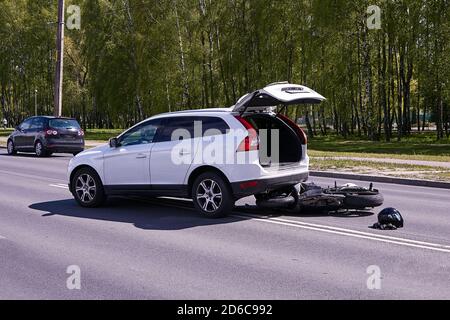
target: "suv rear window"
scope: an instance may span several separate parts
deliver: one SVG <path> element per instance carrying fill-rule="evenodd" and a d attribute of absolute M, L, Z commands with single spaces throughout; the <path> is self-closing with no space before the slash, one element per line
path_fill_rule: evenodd
<path fill-rule="evenodd" d="M 76 120 L 72 119 L 53 119 L 49 120 L 49 127 L 54 128 L 65 128 L 69 129 L 73 128 L 80 129 L 80 125 L 79 124 Z"/>

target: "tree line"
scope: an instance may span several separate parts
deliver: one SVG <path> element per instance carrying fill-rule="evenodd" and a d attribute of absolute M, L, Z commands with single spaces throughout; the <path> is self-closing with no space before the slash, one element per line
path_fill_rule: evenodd
<path fill-rule="evenodd" d="M 66 0 L 66 4 L 79 5 L 81 14 L 80 29 L 66 30 L 64 67 L 63 114 L 78 118 L 84 127 L 95 128 L 127 127 L 153 114 L 187 109 L 231 106 L 244 94 L 276 81 L 287 81 L 312 87 L 328 100 L 320 106 L 300 106 L 287 109 L 288 115 L 295 119 L 304 118 L 310 135 L 336 133 L 342 136 L 359 135 L 375 140 L 400 139 L 414 131 L 424 131 L 430 122 L 435 124 L 438 139 L 450 134 L 450 0 L 354 0 L 110 0 Z M 53 83 L 55 63 L 57 0 L 0 0 L 0 100 L 2 113 L 13 125 L 34 113 L 36 105 L 39 114 L 53 114 Z M 376 29 L 370 26 L 372 12 L 368 8 L 379 7 L 380 24 Z"/>

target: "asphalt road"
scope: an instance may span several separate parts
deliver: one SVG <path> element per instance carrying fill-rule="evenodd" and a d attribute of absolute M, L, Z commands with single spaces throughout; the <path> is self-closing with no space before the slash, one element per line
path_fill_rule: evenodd
<path fill-rule="evenodd" d="M 69 157 L 63 156 L 41 159 L 30 156 L 8 157 L 3 148 L 0 153 L 0 299 L 102 299 L 106 298 L 193 299 L 450 299 L 450 190 L 380 184 L 375 185 L 384 192 L 387 206 L 396 206 L 403 214 L 407 223 L 404 229 L 395 231 L 378 231 L 367 228 L 376 221 L 376 216 L 364 213 L 334 215 L 307 213 L 285 216 L 275 213 L 270 215 L 238 209 L 231 217 L 218 220 L 208 220 L 198 217 L 190 203 L 185 201 L 116 198 L 109 200 L 105 207 L 97 209 L 84 209 L 77 206 L 66 187 L 66 169 Z M 69 290 L 66 285 L 68 277 L 67 268 L 74 265 L 79 266 L 81 273 L 81 290 Z M 379 289 L 368 289 L 368 269 L 380 271 Z M 331 179 L 313 178 L 319 185 L 335 184 Z M 238 204 L 252 204 L 254 199 L 248 198 Z"/>

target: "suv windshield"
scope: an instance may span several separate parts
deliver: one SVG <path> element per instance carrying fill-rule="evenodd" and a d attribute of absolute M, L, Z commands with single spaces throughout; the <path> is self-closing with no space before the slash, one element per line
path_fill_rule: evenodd
<path fill-rule="evenodd" d="M 79 129 L 80 127 L 80 126 L 76 120 L 72 119 L 51 119 L 49 122 L 49 127 L 54 128 L 74 128 Z"/>

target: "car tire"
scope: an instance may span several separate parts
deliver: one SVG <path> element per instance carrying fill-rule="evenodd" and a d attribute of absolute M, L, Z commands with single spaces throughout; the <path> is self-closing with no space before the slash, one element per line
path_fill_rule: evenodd
<path fill-rule="evenodd" d="M 282 209 L 295 210 L 299 202 L 299 190 L 297 190 L 295 186 L 284 188 L 279 190 L 273 191 L 267 194 L 259 194 L 255 195 L 256 205 L 261 208 L 270 209 Z"/>
<path fill-rule="evenodd" d="M 259 208 L 266 209 L 289 209 L 294 207 L 296 203 L 296 200 L 294 196 L 290 195 L 286 196 L 287 195 L 281 195 L 279 196 L 263 198 L 259 197 L 256 202 L 256 204 Z"/>
<path fill-rule="evenodd" d="M 14 142 L 10 139 L 9 141 L 8 139 L 7 146 L 7 151 L 8 155 L 13 155 L 17 154 L 17 152 L 14 145 Z"/>
<path fill-rule="evenodd" d="M 224 180 L 219 174 L 212 172 L 207 172 L 198 176 L 195 180 L 192 186 L 191 193 L 195 208 L 200 212 L 202 216 L 209 218 L 220 218 L 226 216 L 231 213 L 234 206 L 234 200 L 229 183 Z"/>
<path fill-rule="evenodd" d="M 41 141 L 37 141 L 35 144 L 35 153 L 37 157 L 45 157 L 47 156 L 47 152 Z"/>
<path fill-rule="evenodd" d="M 88 208 L 93 208 L 101 206 L 105 202 L 106 198 L 103 185 L 97 173 L 93 169 L 89 168 L 82 168 L 77 170 L 73 176 L 71 183 L 71 191 L 75 199 L 80 206 Z"/>

